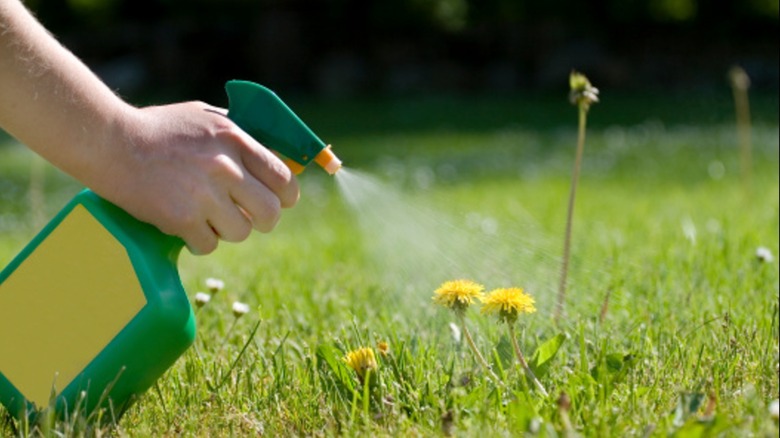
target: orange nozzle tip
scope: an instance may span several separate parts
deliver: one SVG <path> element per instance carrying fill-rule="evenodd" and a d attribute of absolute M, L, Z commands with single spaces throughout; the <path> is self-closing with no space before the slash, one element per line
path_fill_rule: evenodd
<path fill-rule="evenodd" d="M 319 165 L 327 172 L 333 176 L 342 166 L 342 161 L 332 152 L 330 144 L 321 151 L 313 160 Z"/>

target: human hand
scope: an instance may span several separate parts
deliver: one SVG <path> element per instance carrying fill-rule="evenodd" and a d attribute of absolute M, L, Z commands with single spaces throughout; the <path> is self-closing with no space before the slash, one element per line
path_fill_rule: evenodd
<path fill-rule="evenodd" d="M 281 208 L 294 206 L 299 196 L 297 181 L 286 166 L 270 151 L 258 143 L 227 118 L 225 110 L 197 102 L 192 102 L 138 109 L 124 102 L 93 74 L 82 62 L 55 40 L 19 1 L 0 1 L 0 126 L 56 166 L 139 219 L 155 225 L 163 232 L 181 237 L 194 253 L 205 254 L 214 251 L 219 240 L 238 241 L 245 240 L 253 228 L 263 232 L 270 231 L 279 219 Z"/>
<path fill-rule="evenodd" d="M 264 233 L 272 230 L 279 219 L 282 208 L 292 207 L 300 197 L 297 180 L 281 160 L 239 128 L 226 115 L 227 111 L 198 101 L 143 108 L 130 108 L 115 126 L 114 143 L 102 146 L 110 152 L 97 155 L 111 157 L 104 166 L 97 166 L 96 173 L 89 184 L 98 194 L 119 205 L 135 217 L 156 226 L 165 233 L 181 237 L 194 254 L 207 254 L 216 249 L 219 239 L 236 242 L 246 239 L 253 228 Z"/>

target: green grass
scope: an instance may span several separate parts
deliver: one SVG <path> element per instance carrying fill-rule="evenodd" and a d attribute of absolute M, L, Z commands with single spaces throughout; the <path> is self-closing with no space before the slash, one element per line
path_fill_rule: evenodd
<path fill-rule="evenodd" d="M 760 263 L 754 254 L 761 245 L 778 254 L 778 125 L 776 96 L 756 99 L 753 185 L 746 189 L 740 182 L 736 139 L 727 95 L 685 101 L 623 97 L 611 101 L 608 94 L 592 109 L 575 214 L 567 316 L 560 327 L 553 325 L 553 313 L 571 164 L 575 147 L 576 110 L 564 100 L 446 99 L 417 102 L 300 103 L 300 112 L 350 166 L 379 178 L 386 193 L 366 200 L 362 214 L 349 207 L 330 178 L 313 168 L 301 175 L 302 199 L 270 235 L 254 235 L 241 245 L 225 244 L 207 257 L 182 256 L 180 264 L 184 285 L 192 297 L 210 276 L 223 279 L 227 287 L 198 312 L 198 338 L 195 344 L 114 427 L 115 434 L 134 436 L 350 435 L 361 436 L 436 436 L 449 431 L 458 436 L 565 436 L 564 413 L 555 401 L 562 392 L 572 400 L 568 416 L 576 432 L 585 436 L 777 436 L 778 428 L 767 407 L 778 395 L 778 262 Z M 517 284 L 536 297 L 539 312 L 520 318 L 520 346 L 529 358 L 540 345 L 562 333 L 566 340 L 539 374 L 551 398 L 540 398 L 509 358 L 504 327 L 471 308 L 466 317 L 477 344 L 506 382 L 502 387 L 491 382 L 463 343 L 456 343 L 449 327 L 455 316 L 431 303 L 432 292 L 441 282 L 464 274 L 490 288 Z M 27 198 L 31 156 L 22 149 L 0 145 L 0 263 L 6 264 L 34 234 Z M 376 383 L 368 393 L 338 361 L 349 350 L 381 342 L 389 343 L 390 355 L 380 357 Z M 50 217 L 79 187 L 69 179 L 48 167 L 44 216 Z M 83 418 L 53 424 L 68 436 L 95 432 Z M 258 309 L 235 322 L 229 307 L 237 299 Z M 14 435 L 11 423 L 0 420 L 0 435 Z"/>

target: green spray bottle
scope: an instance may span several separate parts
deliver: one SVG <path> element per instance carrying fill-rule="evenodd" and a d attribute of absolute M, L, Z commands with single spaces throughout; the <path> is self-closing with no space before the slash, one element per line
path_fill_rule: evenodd
<path fill-rule="evenodd" d="M 109 407 L 119 416 L 169 368 L 195 340 L 195 318 L 178 273 L 177 260 L 185 242 L 135 218 L 86 188 L 69 202 L 0 274 L 0 402 L 16 418 L 31 417 L 50 407 L 60 414 L 78 411 L 88 414 L 100 407 Z M 229 81 L 226 85 L 229 102 L 228 117 L 262 144 L 279 153 L 294 173 L 299 173 L 313 160 L 333 175 L 342 164 L 331 150 L 271 91 L 257 84 L 244 81 Z"/>

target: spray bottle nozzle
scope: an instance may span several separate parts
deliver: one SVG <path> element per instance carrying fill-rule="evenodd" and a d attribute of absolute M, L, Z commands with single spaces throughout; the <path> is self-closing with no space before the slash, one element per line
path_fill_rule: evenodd
<path fill-rule="evenodd" d="M 282 155 L 285 163 L 296 174 L 301 173 L 309 163 L 313 160 L 330 174 L 335 174 L 341 167 L 341 162 L 327 145 L 317 137 L 274 92 L 258 84 L 246 81 L 229 81 L 226 86 L 229 102 L 228 117 L 236 124 L 259 142 Z"/>
<path fill-rule="evenodd" d="M 328 173 L 332 175 L 336 174 L 342 167 L 342 162 L 333 152 L 330 145 L 329 145 L 321 151 L 315 156 L 314 161 L 324 169 Z"/>

